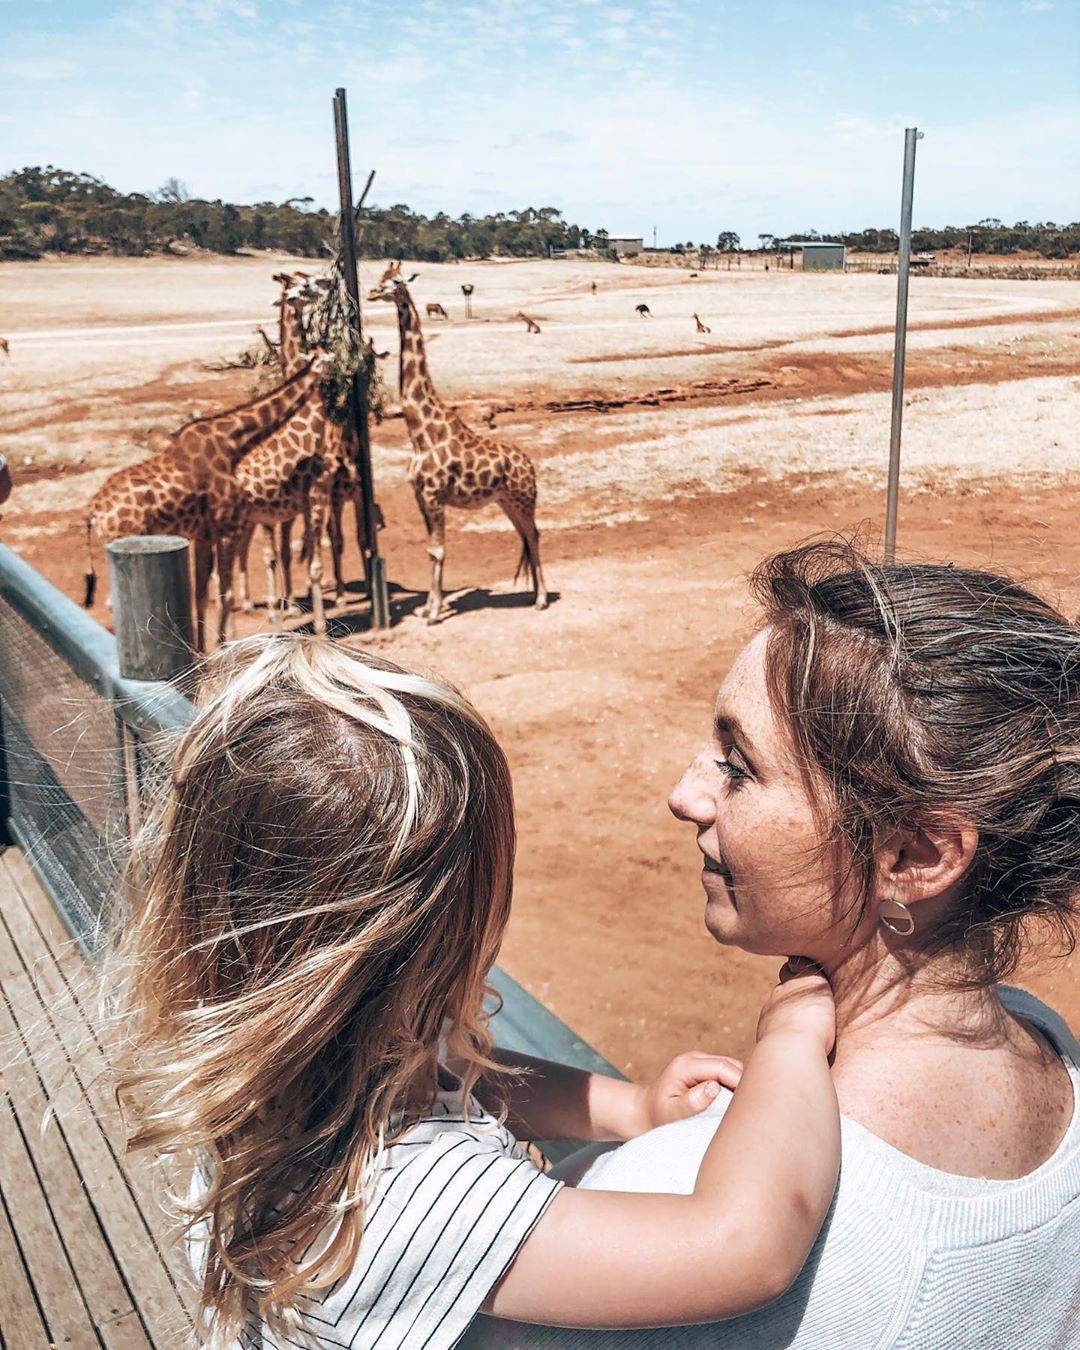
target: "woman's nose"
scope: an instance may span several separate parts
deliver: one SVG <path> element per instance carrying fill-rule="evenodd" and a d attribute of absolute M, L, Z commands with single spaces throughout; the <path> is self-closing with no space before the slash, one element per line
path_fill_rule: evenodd
<path fill-rule="evenodd" d="M 670 811 L 679 819 L 693 822 L 700 825 L 708 825 L 715 817 L 715 802 L 709 789 L 703 766 L 703 751 L 686 769 L 669 793 L 668 804 Z"/>

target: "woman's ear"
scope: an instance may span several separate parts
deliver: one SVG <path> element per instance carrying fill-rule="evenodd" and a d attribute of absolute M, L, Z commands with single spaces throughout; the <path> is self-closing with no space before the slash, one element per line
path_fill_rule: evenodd
<path fill-rule="evenodd" d="M 973 861 L 979 840 L 978 832 L 966 821 L 954 818 L 927 822 L 918 826 L 897 828 L 877 851 L 878 888 L 881 898 L 893 898 L 908 906 L 939 897 L 960 882 Z"/>

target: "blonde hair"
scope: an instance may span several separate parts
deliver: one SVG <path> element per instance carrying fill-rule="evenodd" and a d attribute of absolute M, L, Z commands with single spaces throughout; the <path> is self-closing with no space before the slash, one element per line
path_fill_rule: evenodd
<path fill-rule="evenodd" d="M 119 1088 L 137 1123 L 130 1145 L 209 1164 L 210 1188 L 183 1210 L 188 1226 L 209 1233 L 199 1318 L 212 1344 L 231 1343 L 251 1306 L 277 1331 L 298 1327 L 297 1295 L 331 1285 L 355 1263 L 362 1235 L 366 1182 L 380 1149 L 422 1113 L 417 1082 L 431 1095 L 440 1043 L 464 1066 L 464 1092 L 491 1063 L 483 998 L 509 912 L 515 839 L 511 783 L 504 755 L 479 713 L 452 687 L 315 638 L 279 635 L 245 639 L 221 649 L 208 663 L 196 718 L 178 742 L 162 806 L 137 842 L 128 878 L 126 919 L 109 973 L 126 1051 Z"/>

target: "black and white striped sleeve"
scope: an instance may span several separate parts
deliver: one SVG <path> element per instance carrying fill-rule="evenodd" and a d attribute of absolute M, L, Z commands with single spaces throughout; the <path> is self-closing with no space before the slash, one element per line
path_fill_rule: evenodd
<path fill-rule="evenodd" d="M 440 1116 L 423 1122 L 388 1151 L 365 1222 L 359 1263 L 352 1273 L 324 1295 L 302 1305 L 305 1321 L 321 1347 L 360 1350 L 447 1350 L 458 1340 L 562 1184 L 539 1170 L 505 1128 L 474 1130 L 461 1117 Z"/>

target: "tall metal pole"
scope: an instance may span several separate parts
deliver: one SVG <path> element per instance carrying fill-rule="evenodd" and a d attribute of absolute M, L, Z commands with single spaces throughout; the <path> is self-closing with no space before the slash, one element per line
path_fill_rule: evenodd
<path fill-rule="evenodd" d="M 361 505 L 366 543 L 363 558 L 366 580 L 372 607 L 372 623 L 375 628 L 386 628 L 391 625 L 384 562 L 379 553 L 377 519 L 374 499 L 368 416 L 367 369 L 362 365 L 354 374 L 352 384 L 352 415 L 358 443 L 357 465 L 361 486 Z M 339 186 L 341 259 L 343 275 L 350 302 L 357 350 L 363 351 L 354 215 L 345 88 L 337 88 L 333 101 Z"/>
<path fill-rule="evenodd" d="M 898 264 L 898 278 L 892 397 L 892 408 L 884 551 L 885 562 L 892 563 L 895 556 L 906 343 L 909 276 L 910 266 L 912 209 L 916 142 L 923 136 L 915 127 L 905 129 L 905 142 Z"/>

